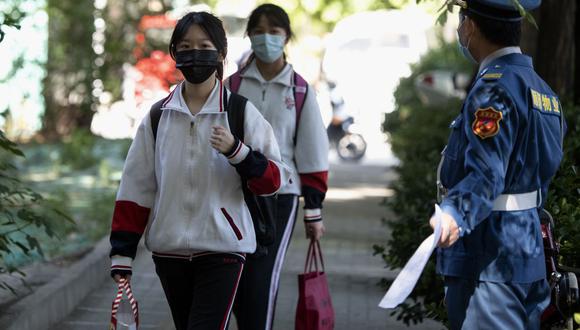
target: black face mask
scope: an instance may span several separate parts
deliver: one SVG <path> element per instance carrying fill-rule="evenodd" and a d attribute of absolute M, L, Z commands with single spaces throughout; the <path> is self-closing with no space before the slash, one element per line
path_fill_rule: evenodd
<path fill-rule="evenodd" d="M 193 49 L 175 52 L 176 68 L 180 70 L 187 81 L 193 84 L 199 84 L 207 80 L 216 70 L 220 62 L 218 61 L 219 54 L 217 50 L 204 50 Z"/>

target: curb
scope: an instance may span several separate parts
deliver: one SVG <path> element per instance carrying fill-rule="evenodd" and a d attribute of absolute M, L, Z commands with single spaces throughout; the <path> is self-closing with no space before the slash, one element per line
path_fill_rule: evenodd
<path fill-rule="evenodd" d="M 62 271 L 61 275 L 57 277 L 3 312 L 0 321 L 0 329 L 13 330 L 32 330 L 47 329 L 57 324 L 75 309 L 80 302 L 92 291 L 98 287 L 109 275 L 104 269 L 108 269 L 110 265 L 109 254 L 110 245 L 108 235 L 97 243 L 91 252 L 79 261 Z"/>

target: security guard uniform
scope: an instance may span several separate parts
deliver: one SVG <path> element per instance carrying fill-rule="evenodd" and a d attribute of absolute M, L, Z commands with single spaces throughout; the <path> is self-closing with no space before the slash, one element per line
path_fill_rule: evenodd
<path fill-rule="evenodd" d="M 556 172 L 562 158 L 562 143 L 565 127 L 561 104 L 555 93 L 534 71 L 531 58 L 522 54 L 518 47 L 506 47 L 490 55 L 483 61 L 476 79 L 464 102 L 461 112 L 450 124 L 451 133 L 438 170 L 438 184 L 441 197 L 441 208 L 456 220 L 461 236 L 453 246 L 437 250 L 437 272 L 445 276 L 446 303 L 451 329 L 539 329 L 539 315 L 549 303 L 550 289 L 547 284 L 542 238 L 538 210 L 546 199 L 549 183 Z M 498 13 L 497 4 L 511 1 L 473 0 L 465 3 L 489 18 Z M 520 0 L 523 6 L 531 4 Z M 540 1 L 533 1 L 537 7 Z"/>

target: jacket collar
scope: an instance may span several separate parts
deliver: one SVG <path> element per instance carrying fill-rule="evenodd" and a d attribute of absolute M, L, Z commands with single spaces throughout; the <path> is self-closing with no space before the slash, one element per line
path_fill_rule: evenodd
<path fill-rule="evenodd" d="M 533 63 L 532 58 L 526 55 L 515 52 L 511 52 L 513 53 L 508 53 L 495 58 L 488 62 L 488 64 L 484 67 L 482 66 L 479 72 L 479 76 L 481 76 L 488 72 L 488 70 L 497 69 L 507 65 L 516 65 L 521 66 L 528 67 L 533 69 Z"/>
<path fill-rule="evenodd" d="M 505 47 L 495 51 L 486 57 L 481 63 L 479 67 L 479 72 L 483 71 L 483 69 L 487 68 L 491 62 L 492 63 L 495 60 L 503 56 L 511 54 L 521 54 L 521 50 L 520 47 Z"/>
<path fill-rule="evenodd" d="M 267 83 L 275 83 L 284 85 L 289 87 L 293 87 L 293 73 L 294 71 L 292 65 L 287 62 L 284 67 L 280 73 L 272 79 L 268 81 L 265 80 L 257 68 L 256 62 L 253 58 L 242 71 L 241 76 L 243 78 L 248 78 L 256 80 L 262 84 Z"/>
<path fill-rule="evenodd" d="M 192 115 L 191 114 L 183 97 L 183 89 L 186 81 L 183 81 L 177 85 L 165 100 L 161 108 L 164 110 L 172 110 Z M 216 79 L 216 83 L 213 88 L 208 98 L 202 107 L 200 112 L 220 112 L 220 106 L 224 107 L 223 106 L 223 97 L 227 97 L 223 93 L 223 87 L 222 82 Z"/>
<path fill-rule="evenodd" d="M 533 63 L 532 58 L 526 55 L 519 53 L 512 53 L 498 58 L 491 63 L 490 62 L 490 66 L 495 65 L 515 65 L 528 67 L 533 68 Z"/>

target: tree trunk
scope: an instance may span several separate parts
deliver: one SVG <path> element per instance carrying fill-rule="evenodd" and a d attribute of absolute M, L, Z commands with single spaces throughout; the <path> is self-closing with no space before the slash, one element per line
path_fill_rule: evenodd
<path fill-rule="evenodd" d="M 525 19 L 524 19 L 522 23 L 522 35 L 520 45 L 523 53 L 527 54 L 533 57 L 535 63 L 537 62 L 536 53 L 538 45 L 538 29 L 530 23 Z M 537 23 L 540 24 L 540 10 L 538 9 L 532 12 L 532 14 Z"/>
<path fill-rule="evenodd" d="M 535 60 L 536 71 L 552 88 L 562 99 L 571 99 L 574 93 L 575 63 L 575 42 L 578 38 L 578 33 L 576 33 L 576 15 L 577 5 L 576 0 L 543 1 L 540 9 L 538 27 L 537 46 Z"/>
<path fill-rule="evenodd" d="M 574 104 L 580 105 L 580 91 L 577 89 L 580 88 L 580 51 L 578 51 L 578 47 L 580 47 L 580 6 L 576 4 L 576 20 L 574 23 L 574 27 L 576 39 L 574 43 L 574 100 Z"/>
<path fill-rule="evenodd" d="M 77 128 L 87 129 L 90 127 L 93 112 L 91 108 L 93 103 L 92 89 L 95 54 L 92 47 L 92 35 L 95 29 L 93 15 L 94 9 L 92 1 L 72 1 L 48 0 L 47 7 L 49 18 L 49 25 L 47 67 L 47 74 L 43 82 L 43 94 L 45 101 L 45 111 L 42 121 L 41 137 L 48 139 L 55 139 L 69 134 Z"/>

